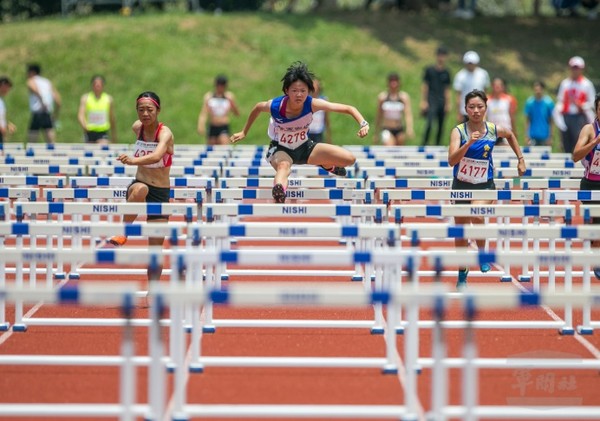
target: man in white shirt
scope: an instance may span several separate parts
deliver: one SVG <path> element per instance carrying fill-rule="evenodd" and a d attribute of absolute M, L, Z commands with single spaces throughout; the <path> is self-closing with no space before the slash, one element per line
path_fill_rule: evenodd
<path fill-rule="evenodd" d="M 570 74 L 568 78 L 564 79 L 559 86 L 556 103 L 553 114 L 553 118 L 556 125 L 561 130 L 561 139 L 564 152 L 568 153 L 572 153 L 579 136 L 579 134 L 584 125 L 591 123 L 594 119 L 594 100 L 596 93 L 593 83 L 583 75 L 585 64 L 584 59 L 578 56 L 574 56 L 569 61 Z"/>
<path fill-rule="evenodd" d="M 490 87 L 490 78 L 488 72 L 479 66 L 480 58 L 478 54 L 474 51 L 467 51 L 463 57 L 464 68 L 459 71 L 455 76 L 453 82 L 453 87 L 456 97 L 456 103 L 457 119 L 458 123 L 466 122 L 467 118 L 464 100 L 466 95 L 475 89 L 485 91 Z"/>
<path fill-rule="evenodd" d="M 27 67 L 27 85 L 29 92 L 29 106 L 31 113 L 31 121 L 29 129 L 28 142 L 35 142 L 38 140 L 40 131 L 42 131 L 47 143 L 54 143 L 56 139 L 54 120 L 57 116 L 61 104 L 61 100 L 60 96 L 50 81 L 40 75 L 41 69 L 38 64 L 29 64 Z"/>
<path fill-rule="evenodd" d="M 6 108 L 5 104 L 3 99 L 8 93 L 12 87 L 12 83 L 10 79 L 5 76 L 1 76 L 0 79 L 0 143 L 4 143 L 5 140 L 16 130 L 16 126 L 7 119 Z"/>

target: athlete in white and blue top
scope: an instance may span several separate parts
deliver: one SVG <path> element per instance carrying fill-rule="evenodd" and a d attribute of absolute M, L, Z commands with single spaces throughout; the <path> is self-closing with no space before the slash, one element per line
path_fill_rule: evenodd
<path fill-rule="evenodd" d="M 452 188 L 463 190 L 495 189 L 493 174 L 494 170 L 492 156 L 492 151 L 497 138 L 501 137 L 507 139 L 509 145 L 518 158 L 518 172 L 521 177 L 526 171 L 525 162 L 515 135 L 510 129 L 499 126 L 484 120 L 487 110 L 487 97 L 484 91 L 478 90 L 473 90 L 465 96 L 465 109 L 468 119 L 465 123 L 461 123 L 452 130 L 449 147 L 448 158 L 449 165 L 454 167 L 454 178 Z M 455 222 L 458 226 L 471 223 L 480 224 L 484 222 L 482 217 L 456 217 Z M 468 271 L 468 267 L 459 268 L 457 288 L 465 288 Z M 468 246 L 468 239 L 455 239 L 455 246 L 464 248 Z M 480 266 L 481 272 L 488 272 L 491 268 L 489 264 L 485 263 Z M 477 240 L 478 247 L 483 249 L 486 240 Z M 489 204 L 493 201 L 472 201 L 473 204 Z"/>
<path fill-rule="evenodd" d="M 263 112 L 271 115 L 268 132 L 271 143 L 266 158 L 276 171 L 273 190 L 273 197 L 277 203 L 284 203 L 289 175 L 293 164 L 301 165 L 306 164 L 321 166 L 335 175 L 346 176 L 345 167 L 354 164 L 356 159 L 351 152 L 335 145 L 314 142 L 307 136 L 313 113 L 321 110 L 349 114 L 359 123 L 358 136 L 362 138 L 368 134 L 369 125 L 362 115 L 354 106 L 329 102 L 323 99 L 309 96 L 314 90 L 313 80 L 314 76 L 303 62 L 295 62 L 288 68 L 282 80 L 284 95 L 267 101 L 258 102 L 253 108 L 242 131 L 234 134 L 229 140 L 234 143 L 244 139 L 259 114 Z"/>

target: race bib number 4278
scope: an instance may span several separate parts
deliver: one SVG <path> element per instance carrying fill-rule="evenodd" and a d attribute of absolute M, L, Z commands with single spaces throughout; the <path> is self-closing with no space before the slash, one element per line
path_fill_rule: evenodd
<path fill-rule="evenodd" d="M 279 139 L 279 143 L 282 144 L 289 146 L 295 145 L 300 142 L 304 142 L 307 138 L 307 134 L 305 130 L 302 131 L 293 133 L 283 133 Z"/>

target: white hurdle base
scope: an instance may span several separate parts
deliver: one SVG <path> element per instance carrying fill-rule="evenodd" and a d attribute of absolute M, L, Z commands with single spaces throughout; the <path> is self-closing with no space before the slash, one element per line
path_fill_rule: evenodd
<path fill-rule="evenodd" d="M 448 406 L 442 412 L 447 418 L 464 419 L 468 413 L 477 419 L 481 418 L 486 419 L 490 418 L 499 419 L 540 419 L 544 420 L 561 419 L 567 419 L 571 420 L 578 419 L 590 419 L 597 420 L 600 413 L 600 406 L 526 406 L 516 405 L 514 406 L 480 406 L 473 408 L 468 412 L 466 408 L 458 406 Z"/>
<path fill-rule="evenodd" d="M 87 417 L 103 417 L 115 419 L 119 417 L 127 410 L 134 415 L 139 416 L 143 416 L 149 413 L 150 407 L 145 404 L 140 404 L 134 405 L 130 408 L 126 408 L 122 405 L 116 404 L 102 404 L 98 403 L 90 404 L 28 404 L 0 404 L 0 418 L 9 417 L 40 417 L 41 420 L 51 416 L 60 417 L 72 417 L 76 418 Z"/>
<path fill-rule="evenodd" d="M 360 419 L 364 418 L 373 419 L 400 419 L 408 413 L 404 406 L 384 405 L 264 405 L 215 405 L 189 404 L 184 406 L 184 411 L 187 416 L 196 417 L 229 418 L 239 419 L 244 418 L 327 418 Z"/>
<path fill-rule="evenodd" d="M 388 367 L 389 362 L 386 358 L 366 357 L 259 357 L 255 356 L 233 357 L 205 356 L 200 356 L 198 360 L 190 362 L 193 364 L 200 364 L 206 367 L 232 367 L 279 368 L 368 368 L 383 369 Z"/>

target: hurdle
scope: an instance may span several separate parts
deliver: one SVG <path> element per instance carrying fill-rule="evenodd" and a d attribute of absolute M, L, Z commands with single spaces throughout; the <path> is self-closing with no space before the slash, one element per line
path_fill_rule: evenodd
<path fill-rule="evenodd" d="M 350 201 L 354 203 L 371 203 L 374 197 L 374 191 L 364 189 L 360 190 L 336 189 L 299 189 L 289 187 L 286 193 L 286 198 L 294 200 L 327 200 Z M 253 199 L 266 200 L 272 200 L 272 194 L 270 189 L 245 189 L 227 188 L 225 189 L 213 189 L 215 202 L 220 203 L 224 201 Z"/>
<path fill-rule="evenodd" d="M 442 188 L 447 189 L 451 188 L 453 179 L 451 178 L 440 178 L 436 177 L 432 178 L 369 178 L 367 182 L 369 188 L 373 190 L 386 189 L 434 189 Z M 513 184 L 512 180 L 498 179 L 494 179 L 494 182 L 497 189 L 510 190 Z"/>
<path fill-rule="evenodd" d="M 21 175 L 25 174 L 32 175 L 39 175 L 43 176 L 50 175 L 83 175 L 86 171 L 86 165 L 72 165 L 68 164 L 66 165 L 22 164 L 0 164 L 0 174 L 7 175 Z"/>
<path fill-rule="evenodd" d="M 234 166 L 224 166 L 222 176 L 227 178 L 232 177 L 272 177 L 275 175 L 275 171 L 272 167 L 268 166 L 238 167 Z M 291 169 L 290 177 L 294 178 L 311 177 L 328 177 L 326 176 L 335 177 L 321 167 L 308 165 L 304 166 L 293 166 Z M 349 178 L 353 176 L 353 169 L 349 166 L 347 169 Z"/>
<path fill-rule="evenodd" d="M 60 187 L 66 185 L 67 180 L 66 176 L 37 176 L 15 175 L 0 175 L 0 184 L 7 186 L 25 186 L 48 187 L 55 186 Z"/>
<path fill-rule="evenodd" d="M 363 181 L 359 179 L 345 178 L 318 178 L 296 177 L 291 177 L 288 181 L 288 188 L 319 188 L 323 189 L 327 188 L 336 189 L 363 189 Z M 219 180 L 219 185 L 221 189 L 234 188 L 273 188 L 273 180 L 266 177 L 224 177 Z"/>
<path fill-rule="evenodd" d="M 529 178 L 527 179 L 521 179 L 521 185 L 524 190 L 531 188 L 536 189 L 579 189 L 581 179 L 562 178 L 540 179 Z"/>
<path fill-rule="evenodd" d="M 193 176 L 201 176 L 218 178 L 221 174 L 221 167 L 217 166 L 210 167 L 208 166 L 196 166 L 186 167 L 178 165 L 174 165 L 170 167 L 170 175 L 176 177 L 183 177 L 188 175 Z M 137 170 L 137 166 L 109 165 L 104 165 L 91 165 L 87 166 L 88 172 L 84 174 L 92 176 L 104 176 L 123 175 L 131 177 L 135 176 Z M 76 175 L 84 175 L 83 172 Z"/>
<path fill-rule="evenodd" d="M 9 155 L 4 157 L 4 159 L 0 159 L 0 164 L 21 165 L 58 165 L 62 166 L 69 165 L 80 165 L 84 166 L 93 165 L 100 165 L 103 161 L 102 159 L 95 157 L 48 156 L 17 156 Z"/>

